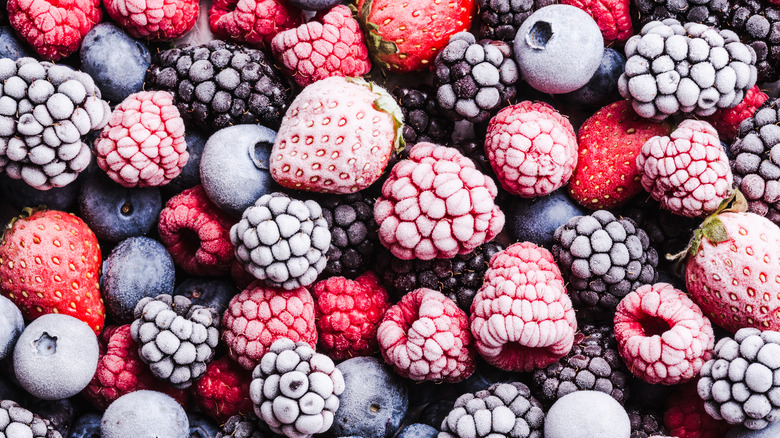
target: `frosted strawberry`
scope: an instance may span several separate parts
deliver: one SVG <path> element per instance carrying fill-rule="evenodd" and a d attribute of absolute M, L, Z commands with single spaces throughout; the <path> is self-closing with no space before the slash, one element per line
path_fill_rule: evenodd
<path fill-rule="evenodd" d="M 402 124 L 402 114 L 400 108 L 391 95 L 382 88 L 358 78 L 329 77 L 308 86 L 297 96 L 288 109 L 276 137 L 270 160 L 270 171 L 273 178 L 281 185 L 292 189 L 344 194 L 362 190 L 375 182 L 384 171 L 393 152 L 403 147 Z"/>

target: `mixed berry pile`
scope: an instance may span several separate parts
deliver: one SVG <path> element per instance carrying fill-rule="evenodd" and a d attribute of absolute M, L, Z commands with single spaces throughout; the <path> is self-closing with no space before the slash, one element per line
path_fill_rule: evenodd
<path fill-rule="evenodd" d="M 310 438 L 763 438 L 780 436 L 780 100 L 780 0 L 103 0 L 8 0 L 0 17 L 0 223 L 6 227 L 0 239 L 0 438 Z"/>

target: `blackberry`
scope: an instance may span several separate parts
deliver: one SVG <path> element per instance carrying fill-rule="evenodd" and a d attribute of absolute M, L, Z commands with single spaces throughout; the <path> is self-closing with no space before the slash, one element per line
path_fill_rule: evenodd
<path fill-rule="evenodd" d="M 392 92 L 402 110 L 404 121 L 403 136 L 408 148 L 419 142 L 428 142 L 440 145 L 450 145 L 454 124 L 445 116 L 436 99 L 436 91 L 431 85 L 423 84 L 416 88 L 410 87 L 398 87 Z"/>
<path fill-rule="evenodd" d="M 292 99 L 291 89 L 287 80 L 274 66 L 272 61 L 261 51 L 218 40 L 213 40 L 203 45 L 170 49 L 157 53 L 150 70 L 147 82 L 151 88 L 170 91 L 182 117 L 211 132 L 236 124 L 258 123 L 275 130 L 279 128 L 283 116 Z"/>
<path fill-rule="evenodd" d="M 376 272 L 395 301 L 399 300 L 407 293 L 420 288 L 427 288 L 439 291 L 456 302 L 461 309 L 468 313 L 475 295 L 481 287 L 492 256 L 504 249 L 501 245 L 495 242 L 488 242 L 478 248 L 471 253 L 459 255 L 451 259 L 414 260 L 405 260 L 394 257 L 389 251 L 384 251 L 377 255 Z"/>
<path fill-rule="evenodd" d="M 729 30 L 722 30 L 699 23 L 684 23 L 670 18 L 662 21 L 651 21 L 644 26 L 639 34 L 633 36 L 626 42 L 625 51 L 627 59 L 624 72 L 618 80 L 618 90 L 622 96 L 630 101 L 636 113 L 642 117 L 661 120 L 678 113 L 692 113 L 698 116 L 709 116 L 719 108 L 730 108 L 742 101 L 746 91 L 756 85 L 756 52 L 749 46 L 741 43 L 736 33 Z"/>
<path fill-rule="evenodd" d="M 436 56 L 434 69 L 438 103 L 453 120 L 467 120 L 473 123 L 485 122 L 506 103 L 512 101 L 516 95 L 515 85 L 519 80 L 519 69 L 513 58 L 511 46 L 505 42 L 484 40 L 477 43 L 473 34 L 466 32 L 459 32 L 451 37 L 446 47 Z"/>
<path fill-rule="evenodd" d="M 565 225 L 558 228 L 554 234 L 553 254 L 561 269 L 564 276 L 569 282 L 568 288 L 573 304 L 579 309 L 578 316 L 584 320 L 612 320 L 617 305 L 623 297 L 641 285 L 654 283 L 657 278 L 658 253 L 651 247 L 649 239 L 645 231 L 638 227 L 634 221 L 628 218 L 616 218 L 610 211 L 600 210 L 589 215 L 572 217 Z"/>
<path fill-rule="evenodd" d="M 484 39 L 499 40 L 509 42 L 513 41 L 521 24 L 534 12 L 543 7 L 556 3 L 556 0 L 478 0 L 478 5 L 480 13 L 481 23 L 479 30 L 479 37 Z"/>
<path fill-rule="evenodd" d="M 341 276 L 353 278 L 369 270 L 373 264 L 375 251 L 379 247 L 378 236 L 378 228 L 373 216 L 374 199 L 359 192 L 353 194 L 324 196 L 317 199 L 331 234 L 331 247 L 326 253 L 327 261 L 323 273 L 326 277 Z"/>
<path fill-rule="evenodd" d="M 742 328 L 732 337 L 722 338 L 714 347 L 713 356 L 701 369 L 701 376 L 697 384 L 698 394 L 704 400 L 705 410 L 709 415 L 718 420 L 724 420 L 730 424 L 741 424 L 750 429 L 763 429 L 773 422 L 780 420 L 780 382 L 772 377 L 780 372 L 780 334 L 776 331 L 761 331 L 755 328 Z"/>
<path fill-rule="evenodd" d="M 748 201 L 749 211 L 766 217 L 775 223 L 780 225 L 780 125 L 780 99 L 766 101 L 763 105 L 756 110 L 754 116 L 743 121 L 740 125 L 737 137 L 730 147 L 730 151 L 733 158 L 730 160 L 735 183 Z"/>
<path fill-rule="evenodd" d="M 631 433 L 630 438 L 649 438 L 666 435 L 668 431 L 664 425 L 663 418 L 663 413 L 637 406 L 630 406 L 626 409 L 631 425 Z"/>
<path fill-rule="evenodd" d="M 758 71 L 757 82 L 772 82 L 780 79 L 780 42 L 780 7 L 758 0 L 733 0 L 734 2 L 731 10 L 728 27 L 736 32 L 744 43 L 750 45 L 755 52 L 757 60 L 755 64 Z"/>
<path fill-rule="evenodd" d="M 258 419 L 253 415 L 246 415 L 236 414 L 238 415 L 231 416 L 214 438 L 266 438 L 266 434 L 259 428 Z"/>
<path fill-rule="evenodd" d="M 638 13 L 639 24 L 644 25 L 652 21 L 660 21 L 671 17 L 681 22 L 694 22 L 720 28 L 726 27 L 731 6 L 731 0 L 632 0 Z"/>
<path fill-rule="evenodd" d="M 0 403 L 0 436 L 7 437 L 54 438 L 63 438 L 60 433 L 51 427 L 49 421 L 20 406 L 19 404 L 11 400 L 2 400 Z"/>
<path fill-rule="evenodd" d="M 111 113 L 108 103 L 101 99 L 101 92 L 88 74 L 76 71 L 69 67 L 29 58 L 12 59 L 3 57 L 0 61 L 0 80 L 3 85 L 0 91 L 0 173 L 3 169 L 12 178 L 22 180 L 35 189 L 44 190 L 69 185 L 90 163 L 92 154 L 88 145 L 83 139 L 91 131 L 105 127 Z"/>
<path fill-rule="evenodd" d="M 478 170 L 485 174 L 490 176 L 495 179 L 495 174 L 485 151 L 484 145 L 484 141 L 478 141 L 475 139 L 468 139 L 451 145 L 460 152 L 460 153 L 474 162 Z"/>
<path fill-rule="evenodd" d="M 550 405 L 565 395 L 578 390 L 596 390 L 610 395 L 621 404 L 625 404 L 629 394 L 628 386 L 630 375 L 619 354 L 612 326 L 586 324 L 576 333 L 572 349 L 564 358 L 544 368 L 534 371 L 532 389 L 541 402 Z"/>

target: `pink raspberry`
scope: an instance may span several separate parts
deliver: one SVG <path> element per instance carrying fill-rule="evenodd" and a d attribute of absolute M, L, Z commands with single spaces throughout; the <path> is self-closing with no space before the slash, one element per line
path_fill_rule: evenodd
<path fill-rule="evenodd" d="M 520 242 L 512 245 L 492 257 L 482 286 L 475 297 L 471 307 L 471 331 L 475 339 L 478 352 L 489 363 L 504 370 L 526 372 L 546 366 L 565 356 L 572 348 L 577 325 L 575 314 L 560 271 L 549 251 L 529 242 Z"/>
<path fill-rule="evenodd" d="M 303 21 L 303 11 L 286 1 L 282 0 L 214 0 L 209 10 L 209 25 L 216 38 L 232 40 L 245 43 L 254 47 L 261 47 L 270 42 L 277 33 L 300 25 Z"/>
<path fill-rule="evenodd" d="M 746 92 L 743 100 L 738 104 L 731 108 L 720 108 L 712 115 L 706 118 L 716 129 L 721 137 L 725 140 L 729 142 L 733 141 L 737 134 L 740 123 L 744 120 L 752 117 L 757 109 L 768 99 L 768 95 L 760 90 L 759 86 L 755 85 Z"/>
<path fill-rule="evenodd" d="M 695 377 L 704 363 L 711 358 L 714 345 L 714 333 L 710 322 L 703 314 L 700 308 L 683 292 L 666 283 L 658 283 L 653 285 L 644 285 L 624 297 L 618 305 L 614 319 L 615 334 L 620 354 L 633 374 L 652 384 L 672 385 L 685 382 Z"/>
<path fill-rule="evenodd" d="M 104 4 L 109 15 L 122 29 L 135 38 L 143 38 L 151 40 L 172 40 L 180 37 L 193 28 L 197 19 L 199 11 L 199 0 L 105 0 Z"/>
<path fill-rule="evenodd" d="M 231 416 L 241 414 L 246 415 L 253 412 L 253 404 L 249 396 L 249 387 L 252 380 L 251 373 L 240 366 L 227 355 L 219 359 L 211 361 L 208 365 L 205 373 L 191 389 L 194 400 L 198 407 L 219 424 L 224 424 Z"/>
<path fill-rule="evenodd" d="M 337 5 L 317 20 L 308 22 L 296 28 L 278 33 L 270 43 L 274 55 L 283 65 L 285 69 L 300 86 L 305 86 L 322 79 L 333 76 L 359 77 L 369 72 L 371 67 L 366 46 L 358 22 L 353 18 L 350 9 L 344 5 Z"/>
<path fill-rule="evenodd" d="M 369 272 L 352 281 L 343 277 L 332 277 L 315 284 L 313 294 L 316 301 L 316 323 L 321 350 L 336 361 L 359 356 L 371 356 L 379 351 L 376 336 L 378 326 L 390 304 L 388 294 L 374 274 Z"/>
<path fill-rule="evenodd" d="M 129 96 L 115 108 L 95 145 L 98 165 L 116 182 L 126 187 L 151 187 L 165 185 L 180 174 L 189 157 L 184 136 L 185 129 L 183 120 L 173 102 L 173 96 L 167 91 L 142 91 Z"/>
<path fill-rule="evenodd" d="M 707 122 L 689 119 L 684 121 L 668 136 L 655 136 L 646 142 L 636 160 L 637 168 L 642 175 L 641 182 L 645 190 L 661 203 L 661 207 L 676 214 L 691 217 L 696 217 L 708 214 L 716 210 L 722 201 L 729 197 L 732 191 L 733 177 L 727 155 L 722 147 L 716 130 Z"/>
<path fill-rule="evenodd" d="M 42 57 L 48 60 L 57 60 L 67 56 L 77 51 L 87 33 L 97 24 L 101 21 L 102 15 L 99 0 L 8 0 L 7 6 L 10 22 L 18 34 Z"/>
<path fill-rule="evenodd" d="M 485 146 L 486 153 L 502 187 L 511 193 L 530 198 L 547 195 L 566 184 L 571 177 L 577 162 L 578 147 L 575 133 L 571 123 L 547 103 L 524 101 L 501 110 L 489 123 Z"/>
<path fill-rule="evenodd" d="M 377 200 L 374 207 L 374 215 L 379 228 L 380 240 L 396 257 L 407 260 L 415 259 L 452 258 L 459 254 L 467 254 L 482 244 L 493 239 L 503 228 L 505 220 L 504 213 L 493 203 L 498 192 L 494 181 L 477 170 L 473 162 L 459 153 L 456 149 L 423 142 L 417 144 L 410 152 L 408 159 L 398 162 L 393 168 L 389 177 L 382 187 L 382 194 Z"/>
<path fill-rule="evenodd" d="M 416 381 L 459 382 L 469 377 L 475 370 L 476 353 L 474 349 L 472 337 L 468 329 L 468 316 L 455 303 L 440 292 L 425 288 L 421 288 L 406 294 L 399 303 L 393 306 L 386 312 L 377 332 L 377 337 L 384 360 L 401 376 Z"/>
<path fill-rule="evenodd" d="M 207 196 L 202 186 L 199 185 L 183 191 L 169 200 L 161 212 L 158 227 L 160 239 L 173 258 L 174 262 L 186 272 L 192 275 L 207 276 L 219 276 L 228 272 L 235 259 L 234 247 L 230 240 L 229 231 L 233 223 L 233 219 L 215 206 Z"/>
<path fill-rule="evenodd" d="M 230 356 L 246 369 L 251 370 L 258 364 L 273 342 L 281 338 L 288 338 L 295 342 L 301 341 L 306 342 L 315 348 L 318 336 L 315 326 L 315 308 L 313 299 L 308 290 L 303 287 L 289 291 L 268 286 L 258 280 L 254 282 L 239 294 L 232 298 L 222 320 L 223 330 L 222 337 L 228 349 Z"/>

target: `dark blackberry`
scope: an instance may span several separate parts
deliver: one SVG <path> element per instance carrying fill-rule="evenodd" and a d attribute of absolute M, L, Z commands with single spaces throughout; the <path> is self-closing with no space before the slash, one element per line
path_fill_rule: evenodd
<path fill-rule="evenodd" d="M 49 420 L 45 419 L 22 407 L 12 400 L 2 400 L 0 403 L 0 436 L 7 437 L 54 438 L 62 438 L 62 434 L 51 427 Z"/>
<path fill-rule="evenodd" d="M 503 250 L 502 246 L 495 242 L 488 242 L 470 253 L 459 255 L 452 259 L 412 260 L 404 260 L 394 257 L 389 251 L 383 250 L 377 257 L 376 272 L 395 301 L 400 300 L 406 293 L 422 287 L 440 291 L 458 304 L 461 309 L 468 313 L 475 295 L 482 285 L 483 279 L 491 258 L 495 254 Z"/>
<path fill-rule="evenodd" d="M 213 40 L 203 45 L 170 49 L 158 53 L 151 67 L 147 83 L 151 88 L 170 91 L 182 117 L 210 132 L 235 124 L 258 123 L 275 130 L 279 128 L 283 116 L 292 98 L 289 83 L 262 51 L 244 47 L 218 40 Z"/>
<path fill-rule="evenodd" d="M 544 404 L 551 405 L 559 398 L 572 392 L 580 390 L 594 390 L 606 393 L 623 405 L 628 398 L 630 374 L 620 356 L 612 327 L 605 325 L 585 325 L 576 333 L 573 348 L 564 358 L 533 373 L 533 385 L 534 393 Z"/>
<path fill-rule="evenodd" d="M 630 438 L 649 438 L 655 436 L 665 436 L 668 432 L 663 422 L 663 413 L 648 409 L 636 406 L 629 406 L 626 410 L 629 417 L 631 428 L 631 433 Z"/>
<path fill-rule="evenodd" d="M 506 103 L 512 101 L 516 95 L 515 85 L 519 80 L 519 70 L 513 58 L 511 46 L 505 42 L 485 40 L 477 42 L 473 34 L 466 32 L 459 32 L 451 37 L 447 45 L 436 57 L 434 69 L 438 103 L 453 120 L 467 120 L 473 123 L 485 122 Z"/>
<path fill-rule="evenodd" d="M 440 145 L 450 145 L 454 124 L 445 116 L 436 99 L 436 91 L 431 85 L 423 84 L 416 88 L 410 87 L 398 87 L 392 92 L 401 108 L 404 118 L 403 134 L 407 147 L 422 142 L 428 142 Z"/>
<path fill-rule="evenodd" d="M 364 195 L 361 191 L 353 194 L 343 195 L 330 195 L 317 198 L 317 201 L 322 208 L 322 214 L 327 222 L 331 235 L 331 247 L 326 253 L 327 261 L 323 273 L 326 277 L 337 276 L 344 276 L 350 278 L 355 278 L 371 268 L 373 264 L 375 251 L 380 245 L 378 242 L 377 225 L 373 217 L 373 207 L 375 199 Z"/>
<path fill-rule="evenodd" d="M 478 4 L 481 21 L 479 32 L 479 38 L 505 41 L 509 42 L 513 41 L 520 26 L 532 13 L 541 8 L 556 3 L 556 0 L 478 0 Z"/>
<path fill-rule="evenodd" d="M 221 431 L 217 433 L 215 438 L 264 438 L 267 436 L 260 427 L 258 418 L 252 414 L 244 415 L 239 414 L 230 417 L 226 423 L 222 426 Z"/>
<path fill-rule="evenodd" d="M 742 42 L 751 46 L 755 52 L 757 60 L 755 64 L 758 71 L 758 82 L 772 82 L 780 79 L 780 36 L 780 7 L 772 5 L 765 1 L 755 0 L 733 0 L 728 27 L 733 30 L 739 35 Z"/>
<path fill-rule="evenodd" d="M 681 22 L 693 22 L 721 28 L 726 26 L 731 6 L 731 0 L 632 0 L 637 9 L 639 24 L 644 25 L 651 21 L 660 21 L 669 18 L 673 18 Z"/>
<path fill-rule="evenodd" d="M 489 160 L 487 157 L 484 146 L 484 141 L 479 141 L 475 139 L 468 139 L 451 145 L 463 155 L 472 160 L 481 172 L 494 178 L 495 180 L 495 176 Z"/>

